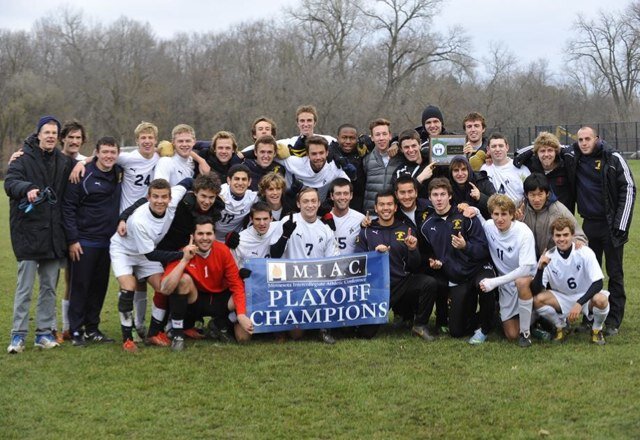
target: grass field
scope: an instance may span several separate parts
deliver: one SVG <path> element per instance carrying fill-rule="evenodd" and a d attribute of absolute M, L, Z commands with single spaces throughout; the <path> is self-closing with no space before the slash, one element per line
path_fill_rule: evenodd
<path fill-rule="evenodd" d="M 446 338 L 427 344 L 405 332 L 385 331 L 373 341 L 345 339 L 330 347 L 311 340 L 283 344 L 261 341 L 242 346 L 202 342 L 191 343 L 183 353 L 147 348 L 135 355 L 123 353 L 117 344 L 76 349 L 67 343 L 59 349 L 42 352 L 34 350 L 30 333 L 26 352 L 12 357 L 3 353 L 9 341 L 16 269 L 8 232 L 8 203 L 3 191 L 0 202 L 0 224 L 5 225 L 0 236 L 0 400 L 0 439 L 23 439 L 130 438 L 134 439 L 255 438 L 375 438 L 379 439 L 466 438 L 640 438 L 640 275 L 636 265 L 640 259 L 639 212 L 635 214 L 630 243 L 626 245 L 627 310 L 621 333 L 602 348 L 589 344 L 586 335 L 576 335 L 560 346 L 537 342 L 525 351 L 493 334 L 485 345 L 471 348 L 465 341 Z M 103 331 L 116 338 L 120 336 L 116 305 L 116 285 L 113 280 L 103 314 Z M 636 177 L 640 177 L 640 162 L 631 162 Z"/>

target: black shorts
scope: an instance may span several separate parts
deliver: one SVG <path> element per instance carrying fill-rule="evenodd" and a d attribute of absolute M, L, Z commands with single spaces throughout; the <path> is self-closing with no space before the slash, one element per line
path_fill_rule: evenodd
<path fill-rule="evenodd" d="M 204 317 L 223 318 L 227 318 L 230 311 L 228 308 L 228 303 L 231 296 L 231 292 L 228 290 L 218 293 L 198 292 L 197 300 L 192 304 L 188 305 L 187 313 L 195 319 L 200 319 Z"/>

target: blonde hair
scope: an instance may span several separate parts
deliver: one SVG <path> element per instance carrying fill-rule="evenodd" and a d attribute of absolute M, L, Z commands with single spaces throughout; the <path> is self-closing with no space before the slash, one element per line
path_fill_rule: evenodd
<path fill-rule="evenodd" d="M 512 216 L 514 216 L 516 209 L 515 204 L 512 199 L 507 196 L 503 194 L 494 194 L 489 198 L 488 203 L 489 212 L 493 212 L 495 209 L 499 209 L 502 211 L 506 211 Z"/>
<path fill-rule="evenodd" d="M 134 134 L 137 140 L 141 134 L 144 133 L 150 132 L 154 135 L 157 140 L 158 136 L 158 130 L 157 126 L 152 123 L 143 121 L 142 120 L 135 129 Z"/>
<path fill-rule="evenodd" d="M 183 133 L 189 133 L 195 140 L 196 136 L 195 131 L 190 125 L 184 124 L 179 124 L 173 128 L 171 134 L 173 140 L 176 136 Z"/>
<path fill-rule="evenodd" d="M 534 154 L 537 154 L 540 148 L 545 147 L 550 147 L 554 149 L 557 155 L 559 153 L 561 148 L 560 143 L 557 137 L 553 134 L 549 132 L 540 132 L 534 141 L 533 146 L 533 150 Z"/>
<path fill-rule="evenodd" d="M 216 144 L 217 140 L 222 139 L 231 139 L 232 143 L 232 147 L 234 152 L 237 151 L 237 144 L 236 139 L 233 133 L 226 131 L 219 131 L 214 135 L 212 139 L 211 150 L 215 152 Z"/>

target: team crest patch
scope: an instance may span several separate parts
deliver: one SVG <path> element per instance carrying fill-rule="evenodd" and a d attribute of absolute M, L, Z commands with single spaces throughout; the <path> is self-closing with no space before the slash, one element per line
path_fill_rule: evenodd
<path fill-rule="evenodd" d="M 287 281 L 286 268 L 285 263 L 269 262 L 268 265 L 268 282 L 279 281 Z"/>
<path fill-rule="evenodd" d="M 403 231 L 398 231 L 396 232 L 395 233 L 397 242 L 398 241 L 404 241 L 406 237 L 406 233 Z"/>
<path fill-rule="evenodd" d="M 601 160 L 595 160 L 595 170 L 596 170 L 600 171 L 601 169 Z"/>
<path fill-rule="evenodd" d="M 461 230 L 462 228 L 462 220 L 460 219 L 454 219 L 452 222 L 453 226 L 453 230 Z"/>

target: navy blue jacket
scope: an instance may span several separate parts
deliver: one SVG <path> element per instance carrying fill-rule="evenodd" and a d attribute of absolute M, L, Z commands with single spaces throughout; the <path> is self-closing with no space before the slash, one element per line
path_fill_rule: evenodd
<path fill-rule="evenodd" d="M 488 262 L 490 257 L 487 240 L 479 218 L 468 219 L 458 212 L 453 207 L 445 217 L 435 214 L 429 215 L 421 227 L 421 233 L 435 258 L 442 262 L 442 271 L 448 280 L 455 283 L 461 283 L 469 279 Z M 467 246 L 463 249 L 455 249 L 451 243 L 451 236 L 460 233 L 464 238 Z"/>
<path fill-rule="evenodd" d="M 421 259 L 419 249 L 410 252 L 404 241 L 410 226 L 401 221 L 396 219 L 391 226 L 381 226 L 376 219 L 373 221 L 370 227 L 361 229 L 356 241 L 356 252 L 365 252 L 374 251 L 377 246 L 381 244 L 391 247 L 389 254 L 390 278 L 392 290 L 395 284 L 408 275 L 412 273 L 417 273 L 420 269 Z"/>
<path fill-rule="evenodd" d="M 123 171 L 121 167 L 116 165 L 108 172 L 101 171 L 96 165 L 96 159 L 85 167 L 85 175 L 79 183 L 75 184 L 69 183 L 64 197 L 63 208 L 63 221 L 66 234 L 67 244 L 79 243 L 84 246 L 103 247 L 108 247 L 111 236 L 116 232 L 118 221 L 121 192 L 121 186 Z"/>

